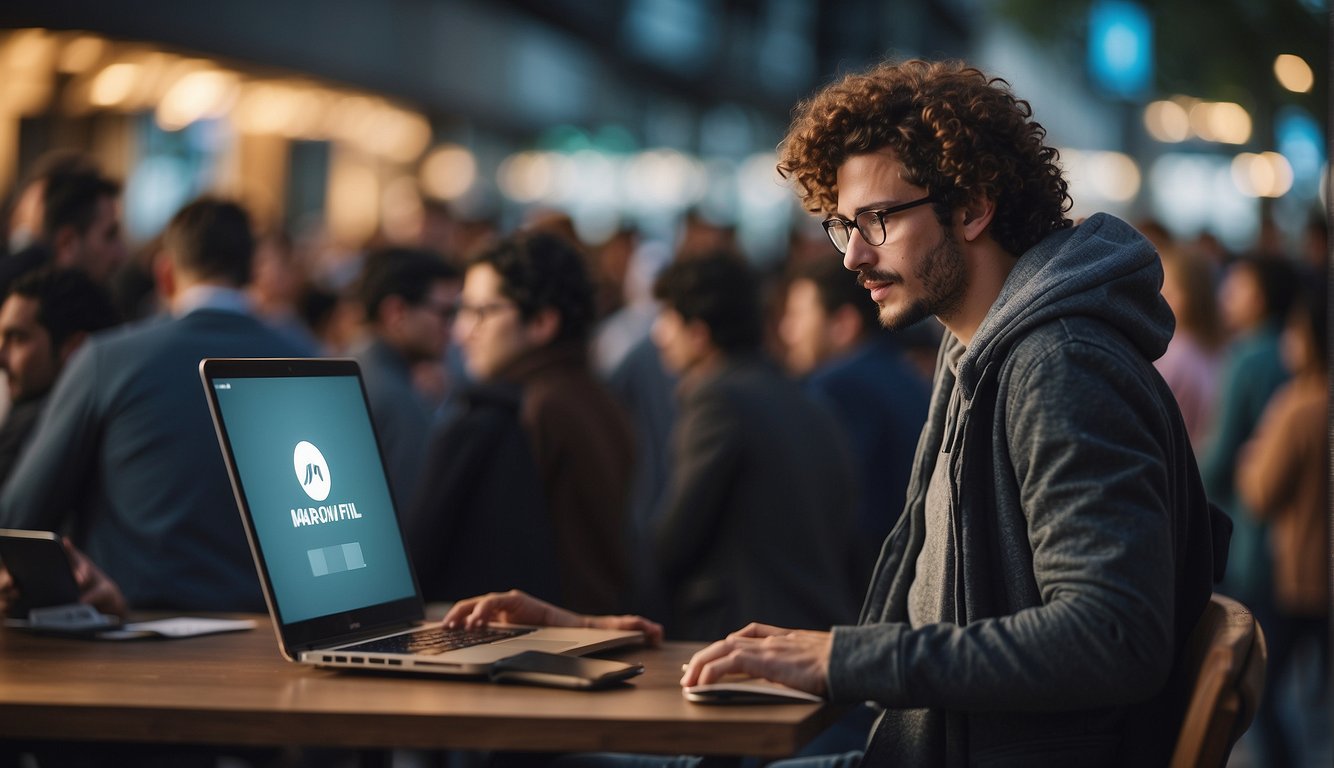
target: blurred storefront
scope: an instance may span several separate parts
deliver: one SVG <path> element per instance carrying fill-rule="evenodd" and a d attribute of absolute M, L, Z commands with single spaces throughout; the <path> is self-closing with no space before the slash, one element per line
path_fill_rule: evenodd
<path fill-rule="evenodd" d="M 506 228 L 543 209 L 569 214 L 583 239 L 597 243 L 625 224 L 665 239 L 687 211 L 732 228 L 751 255 L 763 260 L 785 247 L 790 226 L 808 224 L 774 170 L 774 150 L 794 103 L 831 77 L 889 55 L 963 56 L 1006 78 L 1030 101 L 1066 160 L 1078 215 L 1105 209 L 1131 218 L 1156 217 L 1181 236 L 1208 229 L 1238 249 L 1257 236 L 1265 198 L 1295 222 L 1314 209 L 1327 165 L 1322 124 L 1301 103 L 1284 106 L 1273 129 L 1257 130 L 1246 106 L 1184 93 L 1163 93 L 1153 80 L 1155 15 L 1126 2 L 1075 3 L 1093 13 L 1128 6 L 1131 22 L 1112 20 L 1105 40 L 1090 30 L 1067 45 L 1048 45 L 1008 21 L 1021 1 L 941 0 L 901 3 L 776 0 L 452 1 L 442 0 L 243 0 L 210 6 L 149 0 L 133 3 L 47 0 L 6 3 L 0 17 L 0 190 L 9 193 L 38 156 L 60 146 L 87 150 L 126 184 L 126 225 L 133 241 L 151 238 L 180 203 L 206 190 L 241 198 L 265 228 L 321 237 L 334 249 L 355 250 L 368 241 L 416 238 L 436 210 L 463 221 L 486 218 Z M 1275 58 L 1275 77 L 1294 93 L 1315 86 L 1309 63 L 1298 55 Z M 1110 77 L 1089 58 L 1100 44 L 1112 66 Z"/>

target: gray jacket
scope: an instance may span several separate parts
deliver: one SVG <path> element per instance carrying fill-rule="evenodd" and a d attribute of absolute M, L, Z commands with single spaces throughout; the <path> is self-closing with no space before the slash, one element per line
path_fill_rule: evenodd
<path fill-rule="evenodd" d="M 1151 244 L 1113 216 L 1096 215 L 1077 228 L 1058 231 L 1021 256 L 954 373 L 944 361 L 960 344 L 950 335 L 943 342 L 928 422 L 919 442 L 905 514 L 886 540 L 858 625 L 835 628 L 830 673 L 831 697 L 844 701 L 870 700 L 886 708 L 868 744 L 867 764 L 924 765 L 1165 764 L 1184 703 L 1174 660 L 1209 596 L 1216 561 L 1225 557 L 1226 535 L 1212 517 L 1174 397 L 1152 366 L 1173 333 L 1173 316 L 1158 292 L 1163 270 Z M 913 629 L 907 622 L 907 596 L 923 539 L 926 488 L 934 460 L 947 450 L 954 593 L 945 599 L 946 622 Z"/>

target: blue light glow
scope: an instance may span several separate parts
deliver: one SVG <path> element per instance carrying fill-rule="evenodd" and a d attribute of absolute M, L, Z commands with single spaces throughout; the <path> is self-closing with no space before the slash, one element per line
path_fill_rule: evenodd
<path fill-rule="evenodd" d="M 1151 20 L 1142 6 L 1121 0 L 1105 0 L 1094 5 L 1089 16 L 1088 60 L 1091 77 L 1096 85 L 1113 95 L 1128 99 L 1137 97 L 1147 92 L 1150 87 L 1153 69 L 1153 33 Z"/>
<path fill-rule="evenodd" d="M 1292 167 L 1295 187 L 1313 185 L 1319 176 L 1321 167 L 1324 162 L 1324 139 L 1320 126 L 1310 114 L 1299 107 L 1288 105 L 1278 111 L 1275 129 L 1279 152 L 1286 157 Z"/>

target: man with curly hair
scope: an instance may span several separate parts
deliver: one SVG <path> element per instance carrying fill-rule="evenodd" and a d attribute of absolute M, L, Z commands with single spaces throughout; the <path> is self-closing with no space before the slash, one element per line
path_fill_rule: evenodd
<path fill-rule="evenodd" d="M 957 62 L 908 61 L 845 77 L 802 104 L 781 149 L 780 169 L 794 181 L 808 209 L 824 215 L 826 231 L 889 328 L 903 328 L 931 313 L 945 326 L 928 419 L 918 444 L 904 512 L 883 546 L 857 625 L 804 632 L 753 623 L 693 656 L 681 684 L 713 683 L 734 672 L 771 680 L 845 703 L 869 702 L 882 711 L 863 750 L 811 759 L 818 766 L 893 765 L 1164 765 L 1171 755 L 1190 687 L 1179 659 L 1225 559 L 1229 523 L 1207 503 L 1180 411 L 1152 363 L 1165 349 L 1175 322 L 1159 291 L 1163 271 L 1153 246 L 1127 224 L 1103 214 L 1072 227 L 1065 181 L 1043 129 L 1006 83 Z M 544 614 L 517 595 L 499 595 L 461 604 L 445 621 L 473 624 L 495 615 L 514 621 Z"/>
<path fill-rule="evenodd" d="M 948 330 L 939 354 L 930 415 L 914 461 L 905 513 L 886 541 L 858 625 L 804 633 L 754 623 L 696 655 L 682 684 L 708 683 L 741 671 L 847 702 L 869 701 L 884 709 L 867 744 L 866 761 L 876 764 L 1165 764 L 1185 703 L 1177 658 L 1210 593 L 1211 578 L 1225 555 L 1226 523 L 1213 521 L 1176 402 L 1152 365 L 1171 337 L 1175 320 L 1159 293 L 1163 272 L 1153 246 L 1127 224 L 1103 214 L 1072 227 L 1066 183 L 1044 130 L 1006 83 L 956 62 L 911 61 L 845 77 L 803 104 L 782 147 L 780 168 L 795 184 L 807 208 L 825 216 L 825 230 L 891 330 L 934 314 Z"/>

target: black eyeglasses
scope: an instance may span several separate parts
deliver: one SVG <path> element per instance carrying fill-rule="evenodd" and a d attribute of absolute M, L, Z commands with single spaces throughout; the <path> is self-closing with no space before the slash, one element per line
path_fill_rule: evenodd
<path fill-rule="evenodd" d="M 853 229 L 859 231 L 863 239 L 868 245 L 877 246 L 883 244 L 887 237 L 884 217 L 910 209 L 933 201 L 933 197 L 929 195 L 913 201 L 883 209 L 862 211 L 855 216 L 851 221 L 840 217 L 834 216 L 823 221 L 823 226 L 833 244 L 840 253 L 846 253 Z"/>
<path fill-rule="evenodd" d="M 455 316 L 458 322 L 469 325 L 483 323 L 490 317 L 511 308 L 517 309 L 517 305 L 509 302 L 499 301 L 476 305 L 460 303 L 454 308 Z"/>

